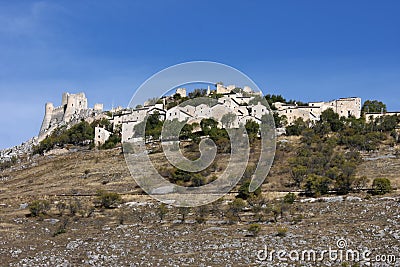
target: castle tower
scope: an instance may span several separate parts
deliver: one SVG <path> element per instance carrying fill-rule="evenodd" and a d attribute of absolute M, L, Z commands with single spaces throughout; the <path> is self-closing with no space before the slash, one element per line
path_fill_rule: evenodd
<path fill-rule="evenodd" d="M 62 94 L 62 104 L 61 104 L 64 108 L 67 104 L 69 93 L 65 92 Z"/>
<path fill-rule="evenodd" d="M 183 98 L 187 96 L 186 88 L 177 88 L 176 90 L 176 94 L 178 94 Z"/>
<path fill-rule="evenodd" d="M 39 136 L 43 133 L 49 128 L 53 113 L 54 107 L 53 103 L 48 102 L 48 103 L 45 104 L 45 114 L 41 127 L 40 131 Z"/>
<path fill-rule="evenodd" d="M 103 110 L 103 104 L 96 103 L 94 106 L 94 110 L 100 112 L 104 111 Z"/>
<path fill-rule="evenodd" d="M 81 110 L 83 110 L 87 109 L 87 98 L 86 98 L 84 93 L 80 93 L 76 94 L 67 94 L 67 98 L 64 116 L 63 121 L 68 123 L 71 119 L 73 115 L 80 113 Z"/>

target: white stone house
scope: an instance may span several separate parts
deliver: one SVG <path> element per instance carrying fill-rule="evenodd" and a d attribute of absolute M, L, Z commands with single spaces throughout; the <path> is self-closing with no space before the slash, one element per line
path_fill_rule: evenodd
<path fill-rule="evenodd" d="M 99 146 L 103 144 L 108 140 L 112 133 L 101 127 L 95 127 L 95 136 L 94 138 L 95 146 Z"/>
<path fill-rule="evenodd" d="M 176 119 L 181 122 L 186 121 L 194 117 L 192 115 L 186 111 L 192 110 L 191 107 L 184 107 L 176 106 L 166 111 L 166 120 L 172 120 Z"/>

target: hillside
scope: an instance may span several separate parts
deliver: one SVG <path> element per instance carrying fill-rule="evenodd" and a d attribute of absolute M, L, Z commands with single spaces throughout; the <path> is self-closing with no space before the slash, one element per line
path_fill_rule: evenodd
<path fill-rule="evenodd" d="M 280 147 L 271 173 L 263 187 L 262 196 L 266 198 L 267 209 L 259 213 L 251 205 L 239 212 L 240 222 L 229 223 L 229 212 L 234 195 L 229 195 L 223 200 L 209 207 L 204 224 L 198 220 L 202 210 L 196 209 L 186 211 L 170 207 L 160 223 L 160 204 L 140 192 L 130 176 L 119 148 L 109 150 L 82 150 L 62 154 L 36 157 L 29 162 L 1 172 L 0 219 L 1 248 L 0 260 L 3 264 L 12 266 L 35 265 L 51 266 L 60 265 L 78 265 L 95 266 L 104 265 L 137 266 L 150 265 L 171 266 L 175 265 L 186 266 L 225 266 L 230 262 L 235 262 L 235 266 L 258 266 L 269 262 L 257 260 L 256 253 L 267 245 L 269 249 L 327 249 L 328 245 L 334 247 L 339 238 L 344 238 L 352 249 L 370 248 L 376 254 L 399 255 L 400 223 L 398 215 L 400 210 L 398 193 L 394 192 L 391 197 L 367 197 L 366 193 L 349 195 L 345 202 L 343 197 L 327 197 L 315 202 L 303 198 L 293 204 L 282 206 L 278 214 L 273 213 L 281 201 L 273 200 L 284 195 L 280 190 L 287 190 L 285 183 L 291 179 L 284 170 L 284 163 L 292 152 L 285 152 Z M 358 168 L 358 175 L 365 175 L 371 179 L 378 175 L 388 177 L 397 185 L 396 169 L 400 164 L 400 158 L 386 158 L 387 150 L 377 155 L 364 155 L 376 159 L 363 162 Z M 96 205 L 96 193 L 99 189 L 121 193 L 124 203 L 113 209 L 105 209 Z M 36 199 L 47 199 L 51 204 L 51 210 L 41 217 L 31 217 L 26 204 Z M 57 204 L 61 202 L 79 204 L 79 209 L 74 216 L 67 211 L 61 216 Z M 254 238 L 249 230 L 249 224 L 256 221 L 261 228 Z M 281 138 L 296 147 L 299 140 L 294 138 Z M 304 262 L 301 266 L 320 266 L 314 262 Z M 284 266 L 275 259 L 276 266 Z M 187 211 L 186 219 L 182 222 L 182 217 Z"/>

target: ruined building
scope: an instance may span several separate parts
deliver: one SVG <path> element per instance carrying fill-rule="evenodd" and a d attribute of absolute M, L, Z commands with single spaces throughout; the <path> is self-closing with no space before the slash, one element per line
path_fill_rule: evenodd
<path fill-rule="evenodd" d="M 43 139 L 49 134 L 56 128 L 62 125 L 71 124 L 78 122 L 83 119 L 86 119 L 90 117 L 93 117 L 103 112 L 103 104 L 95 104 L 93 109 L 88 108 L 88 102 L 86 97 L 84 93 L 71 94 L 69 93 L 63 93 L 61 106 L 54 107 L 53 103 L 46 103 L 45 108 L 45 115 L 41 127 L 39 134 L 39 142 Z"/>

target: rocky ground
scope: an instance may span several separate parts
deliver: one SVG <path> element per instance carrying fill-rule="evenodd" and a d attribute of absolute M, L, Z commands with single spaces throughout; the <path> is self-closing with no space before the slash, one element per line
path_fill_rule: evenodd
<path fill-rule="evenodd" d="M 4 266 L 165 266 L 392 266 L 400 266 L 400 197 L 375 198 L 368 200 L 357 197 L 341 198 L 333 197 L 317 201 L 313 199 L 303 200 L 292 205 L 276 223 L 267 220 L 260 223 L 261 231 L 255 236 L 249 235 L 247 222 L 230 224 L 211 216 L 204 225 L 194 222 L 193 214 L 189 214 L 187 220 L 182 224 L 179 214 L 171 211 L 161 223 L 156 214 L 158 204 L 149 199 L 139 199 L 123 204 L 119 209 L 96 211 L 91 217 L 87 218 L 52 215 L 39 218 L 25 217 L 29 212 L 23 207 L 3 207 L 0 228 L 1 237 L 0 262 Z M 297 261 L 295 251 L 301 254 L 305 250 L 313 250 L 319 253 L 325 250 L 339 250 L 337 241 L 347 242 L 347 247 L 342 249 L 344 254 L 347 249 L 361 252 L 370 251 L 367 261 L 361 261 L 357 264 L 350 258 L 347 265 L 337 260 L 330 260 L 327 254 L 323 260 L 308 260 L 306 255 L 303 261 Z M 286 257 L 286 261 L 279 260 L 277 254 L 270 254 L 272 250 L 282 250 L 293 253 L 291 258 Z M 64 219 L 68 220 L 65 233 L 53 236 Z M 129 209 L 133 212 L 121 222 L 120 209 Z M 266 246 L 269 256 L 264 260 L 264 252 L 260 253 Z M 384 262 L 375 262 L 378 256 L 387 258 Z M 138 212 L 147 214 L 140 223 Z M 285 234 L 277 235 L 281 228 L 288 229 Z"/>

